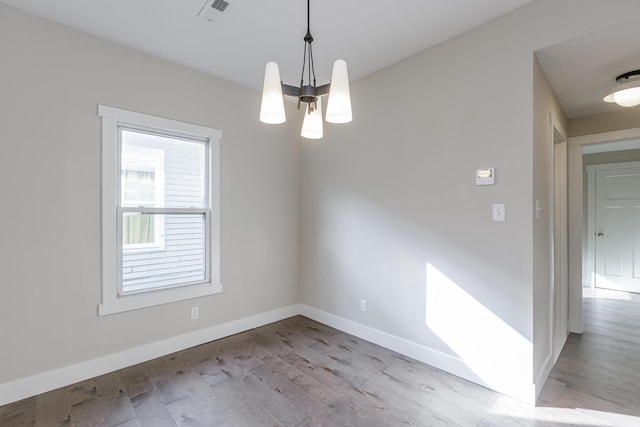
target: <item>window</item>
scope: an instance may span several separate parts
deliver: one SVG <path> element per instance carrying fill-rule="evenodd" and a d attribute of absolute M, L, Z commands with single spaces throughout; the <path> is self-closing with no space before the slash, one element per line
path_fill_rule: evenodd
<path fill-rule="evenodd" d="M 220 131 L 203 127 L 100 105 L 99 114 L 102 118 L 102 187 L 103 270 L 102 303 L 99 307 L 99 314 L 104 315 L 221 292 L 219 277 L 219 145 Z"/>

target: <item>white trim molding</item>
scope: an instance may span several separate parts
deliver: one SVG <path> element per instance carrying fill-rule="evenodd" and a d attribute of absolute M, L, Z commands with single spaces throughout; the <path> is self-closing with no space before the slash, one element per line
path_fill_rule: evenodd
<path fill-rule="evenodd" d="M 424 363 L 480 385 L 509 396 L 531 405 L 535 405 L 536 393 L 536 387 L 532 384 L 525 386 L 500 389 L 490 386 L 475 373 L 469 367 L 462 359 L 396 336 L 306 305 L 302 304 L 300 314 L 313 320 L 381 346 Z"/>
<path fill-rule="evenodd" d="M 232 321 L 105 356 L 46 372 L 0 384 L 0 406 L 117 370 L 121 369 L 178 351 L 213 341 L 294 316 L 301 315 L 424 363 L 512 397 L 531 405 L 535 404 L 536 388 L 533 384 L 521 387 L 497 390 L 483 382 L 461 359 L 388 333 L 303 304 L 296 304 Z M 547 360 L 539 378 L 546 378 L 553 363 Z"/>
<path fill-rule="evenodd" d="M 222 134 L 221 130 L 98 104 L 98 111 L 102 124 L 102 295 L 97 314 L 103 316 L 183 300 L 216 294 L 222 292 L 220 264 L 220 141 Z M 175 286 L 164 288 L 150 288 L 141 292 L 123 292 L 123 274 L 122 215 L 128 208 L 122 206 L 120 191 L 120 179 L 122 144 L 119 134 L 122 127 L 201 142 L 205 144 L 204 179 L 205 195 L 201 212 L 198 208 L 184 206 L 177 208 L 158 207 L 134 208 L 133 212 L 162 213 L 200 213 L 204 217 L 205 276 L 202 281 L 195 283 L 180 283 Z"/>
<path fill-rule="evenodd" d="M 536 402 L 549 376 L 551 371 L 555 364 L 553 352 L 549 352 L 545 360 L 536 377 L 534 385 L 535 390 L 534 393 L 535 398 L 533 403 Z M 561 345 L 564 346 L 564 343 Z"/>
<path fill-rule="evenodd" d="M 550 288 L 549 300 L 551 309 L 549 313 L 549 347 L 552 359 L 550 367 L 548 354 L 536 378 L 536 397 L 541 390 L 552 367 L 558 359 L 568 337 L 569 311 L 569 231 L 568 222 L 568 140 L 567 133 L 551 112 L 549 112 L 549 155 L 551 160 L 549 196 L 549 210 L 550 274 L 549 278 Z"/>
<path fill-rule="evenodd" d="M 252 329 L 300 314 L 300 308 L 297 304 L 258 314 L 191 332 L 181 335 L 79 363 L 69 366 L 0 384 L 0 406 L 39 394 L 82 381 L 159 357 Z"/>

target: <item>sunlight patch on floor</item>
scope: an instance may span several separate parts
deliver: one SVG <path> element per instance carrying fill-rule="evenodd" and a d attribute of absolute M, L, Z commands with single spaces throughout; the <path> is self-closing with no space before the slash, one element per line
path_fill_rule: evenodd
<path fill-rule="evenodd" d="M 614 426 L 619 427 L 632 426 L 636 427 L 640 425 L 640 417 L 581 408 L 543 407 L 534 407 L 514 400 L 507 397 L 499 397 L 490 410 L 492 414 L 500 416 L 537 421 L 556 423 L 559 425 L 596 426 L 600 427 L 607 426 Z"/>
<path fill-rule="evenodd" d="M 627 292 L 609 289 L 590 287 L 583 287 L 583 298 L 602 298 L 620 300 L 632 300 L 632 295 Z"/>

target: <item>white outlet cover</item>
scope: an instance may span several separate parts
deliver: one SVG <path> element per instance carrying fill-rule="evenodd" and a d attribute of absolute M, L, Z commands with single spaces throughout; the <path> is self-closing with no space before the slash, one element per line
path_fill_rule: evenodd
<path fill-rule="evenodd" d="M 505 204 L 493 204 L 492 207 L 492 220 L 495 222 L 504 222 L 506 219 L 506 211 Z"/>

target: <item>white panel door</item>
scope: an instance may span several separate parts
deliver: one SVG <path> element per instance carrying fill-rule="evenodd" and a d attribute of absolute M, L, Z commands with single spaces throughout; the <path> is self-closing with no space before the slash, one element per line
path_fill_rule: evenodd
<path fill-rule="evenodd" d="M 623 169 L 608 169 L 596 171 L 596 184 L 595 271 L 595 286 L 599 287 L 640 293 L 640 168 L 625 168 Z"/>

